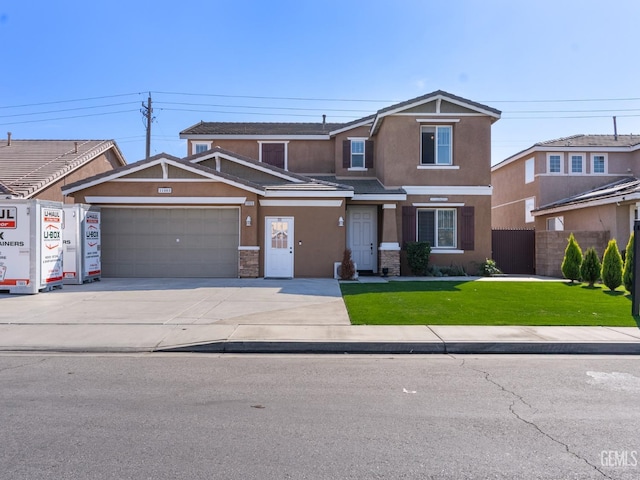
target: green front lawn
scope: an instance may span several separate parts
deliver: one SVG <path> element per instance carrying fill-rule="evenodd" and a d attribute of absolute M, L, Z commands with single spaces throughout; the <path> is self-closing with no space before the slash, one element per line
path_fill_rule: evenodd
<path fill-rule="evenodd" d="M 639 326 L 631 313 L 631 296 L 621 289 L 611 293 L 604 287 L 589 288 L 586 284 L 570 284 L 565 282 L 459 281 L 392 281 L 388 283 L 361 284 L 357 283 L 341 283 L 342 292 L 352 324 L 389 325 L 520 325 L 595 326 Z"/>

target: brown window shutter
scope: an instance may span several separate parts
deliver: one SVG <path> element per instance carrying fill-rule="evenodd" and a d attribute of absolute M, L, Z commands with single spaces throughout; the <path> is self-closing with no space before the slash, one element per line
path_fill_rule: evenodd
<path fill-rule="evenodd" d="M 408 242 L 412 242 L 416 241 L 416 207 L 412 206 L 402 206 L 402 248 L 406 250 L 406 245 Z"/>
<path fill-rule="evenodd" d="M 351 164 L 351 144 L 350 140 L 344 140 L 343 143 L 343 160 L 342 164 L 343 168 L 347 169 L 350 168 Z"/>
<path fill-rule="evenodd" d="M 467 206 L 460 208 L 460 248 L 463 250 L 474 250 L 475 246 L 475 207 L 471 206 Z"/>
<path fill-rule="evenodd" d="M 369 140 L 365 141 L 365 168 L 370 169 L 374 168 L 374 155 L 373 157 L 374 151 L 374 143 L 372 140 Z"/>

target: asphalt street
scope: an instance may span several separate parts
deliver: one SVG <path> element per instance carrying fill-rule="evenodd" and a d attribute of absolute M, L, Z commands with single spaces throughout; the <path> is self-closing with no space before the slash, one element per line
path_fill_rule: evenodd
<path fill-rule="evenodd" d="M 0 363 L 0 479 L 380 479 L 424 478 L 633 479 L 640 477 L 640 407 L 640 357 L 608 356 L 351 356 L 220 355 L 176 354 L 81 355 L 2 354 Z"/>

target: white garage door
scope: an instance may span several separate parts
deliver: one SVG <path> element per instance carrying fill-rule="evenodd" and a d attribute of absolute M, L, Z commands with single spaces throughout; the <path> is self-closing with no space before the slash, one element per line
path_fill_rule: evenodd
<path fill-rule="evenodd" d="M 155 277 L 162 278 L 183 277 L 238 277 L 239 210 L 235 208 L 111 208 L 102 207 L 101 212 L 102 275 L 106 277 Z"/>

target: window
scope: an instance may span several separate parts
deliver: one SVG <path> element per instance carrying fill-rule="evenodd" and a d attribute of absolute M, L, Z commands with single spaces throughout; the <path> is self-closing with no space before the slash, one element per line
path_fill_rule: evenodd
<path fill-rule="evenodd" d="M 591 173 L 596 174 L 602 174 L 607 173 L 607 154 L 592 154 L 591 159 L 592 159 L 591 166 Z"/>
<path fill-rule="evenodd" d="M 547 173 L 563 173 L 563 159 L 562 154 L 547 154 Z"/>
<path fill-rule="evenodd" d="M 535 162 L 534 158 L 531 158 L 526 160 L 525 165 L 525 183 L 530 183 L 534 181 L 534 170 Z"/>
<path fill-rule="evenodd" d="M 421 126 L 421 165 L 452 165 L 452 126 Z"/>
<path fill-rule="evenodd" d="M 287 148 L 288 144 L 287 142 L 259 142 L 260 146 L 259 157 L 259 161 L 283 169 L 287 170 L 288 168 Z"/>
<path fill-rule="evenodd" d="M 197 154 L 202 153 L 210 149 L 211 145 L 210 141 L 205 143 L 194 143 L 192 147 L 193 151 L 192 152 L 193 154 Z"/>
<path fill-rule="evenodd" d="M 432 248 L 456 248 L 457 231 L 456 218 L 456 209 L 419 209 L 417 212 L 417 240 L 429 242 Z"/>
<path fill-rule="evenodd" d="M 572 174 L 581 174 L 585 173 L 585 169 L 584 154 L 570 154 L 569 161 L 570 159 L 570 170 Z"/>
<path fill-rule="evenodd" d="M 349 170 L 365 170 L 374 168 L 374 160 L 373 156 L 374 152 L 374 146 L 373 141 L 366 138 L 347 138 L 343 143 L 342 168 Z"/>
<path fill-rule="evenodd" d="M 548 218 L 547 221 L 547 230 L 550 231 L 563 231 L 564 229 L 564 217 L 562 216 L 557 217 Z"/>
<path fill-rule="evenodd" d="M 532 214 L 532 212 L 535 208 L 535 197 L 533 197 L 525 199 L 525 221 L 526 223 L 530 223 L 534 222 L 534 218 Z"/>
<path fill-rule="evenodd" d="M 365 168 L 365 140 L 351 140 L 351 157 L 350 168 Z"/>

